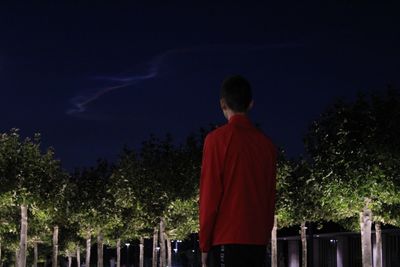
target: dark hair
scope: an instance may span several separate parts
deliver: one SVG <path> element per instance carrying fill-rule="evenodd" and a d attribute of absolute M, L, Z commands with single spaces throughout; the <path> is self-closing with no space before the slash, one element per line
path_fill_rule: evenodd
<path fill-rule="evenodd" d="M 223 81 L 221 91 L 221 99 L 225 100 L 228 107 L 235 112 L 245 112 L 247 111 L 252 100 L 252 92 L 250 84 L 245 78 L 239 75 L 235 75 L 227 78 Z"/>

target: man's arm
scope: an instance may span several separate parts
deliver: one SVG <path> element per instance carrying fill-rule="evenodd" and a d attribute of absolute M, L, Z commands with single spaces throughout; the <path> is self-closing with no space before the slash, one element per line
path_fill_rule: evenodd
<path fill-rule="evenodd" d="M 202 252 L 206 252 L 210 251 L 215 223 L 223 191 L 222 178 L 222 163 L 221 148 L 218 147 L 214 140 L 212 135 L 207 135 L 204 145 L 200 184 L 200 232 L 199 234 L 200 248 Z"/>

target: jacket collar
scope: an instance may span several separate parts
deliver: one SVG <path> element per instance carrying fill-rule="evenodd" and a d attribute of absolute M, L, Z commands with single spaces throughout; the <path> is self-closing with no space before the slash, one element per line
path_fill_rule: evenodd
<path fill-rule="evenodd" d="M 232 116 L 231 116 L 229 120 L 229 124 L 234 124 L 247 127 L 251 127 L 253 125 L 249 118 L 245 115 L 240 114 L 236 114 Z"/>

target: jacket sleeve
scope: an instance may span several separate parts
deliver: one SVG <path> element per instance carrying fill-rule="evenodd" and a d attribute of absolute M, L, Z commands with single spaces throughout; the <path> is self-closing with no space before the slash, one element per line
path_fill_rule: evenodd
<path fill-rule="evenodd" d="M 210 250 L 212 243 L 214 227 L 215 225 L 219 207 L 223 192 L 222 173 L 222 164 L 223 162 L 221 150 L 213 140 L 212 135 L 208 135 L 204 143 L 202 165 L 200 183 L 200 232 L 199 234 L 200 248 L 202 252 L 207 252 Z"/>

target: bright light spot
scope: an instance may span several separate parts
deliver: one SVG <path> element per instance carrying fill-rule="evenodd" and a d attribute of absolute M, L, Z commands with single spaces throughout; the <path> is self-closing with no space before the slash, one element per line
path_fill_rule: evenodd
<path fill-rule="evenodd" d="M 176 254 L 178 251 L 178 249 L 174 248 L 176 249 L 173 249 Z"/>
<path fill-rule="evenodd" d="M 192 250 L 193 254 L 195 251 L 196 250 Z"/>
<path fill-rule="evenodd" d="M 156 247 L 156 250 L 159 251 L 160 249 L 160 247 Z"/>
<path fill-rule="evenodd" d="M 130 246 L 130 243 L 128 243 L 124 244 L 128 247 Z"/>

